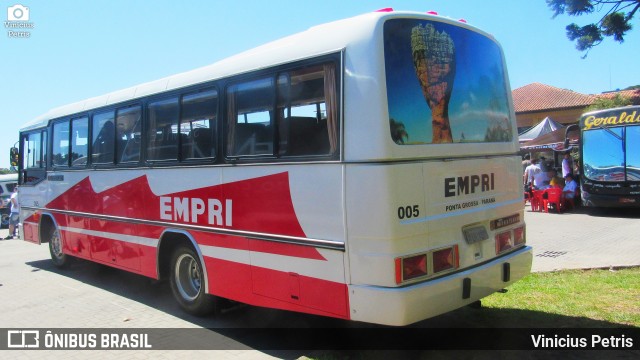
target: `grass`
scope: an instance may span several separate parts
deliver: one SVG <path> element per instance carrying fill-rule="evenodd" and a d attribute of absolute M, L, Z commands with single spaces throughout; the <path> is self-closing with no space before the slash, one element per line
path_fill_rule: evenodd
<path fill-rule="evenodd" d="M 553 272 L 533 273 L 510 286 L 506 292 L 496 293 L 483 299 L 481 309 L 466 307 L 411 325 L 411 327 L 428 328 L 564 328 L 611 328 L 640 327 L 640 267 L 615 270 L 566 270 Z M 599 359 L 615 353 L 604 353 L 596 351 L 578 351 L 574 353 L 566 351 L 538 351 L 534 354 L 527 351 L 480 352 L 474 351 L 448 351 L 428 350 L 423 351 L 324 351 L 309 354 L 301 358 L 326 360 L 345 359 L 349 360 L 402 358 L 423 359 L 440 359 L 461 358 L 484 359 L 504 358 L 577 359 Z M 629 357 L 627 352 L 618 352 L 614 355 L 621 359 Z"/>
<path fill-rule="evenodd" d="M 496 293 L 482 300 L 483 307 L 487 309 L 516 309 L 525 311 L 517 320 L 522 327 L 543 325 L 539 319 L 529 318 L 535 314 L 545 313 L 551 317 L 560 316 L 565 319 L 560 327 L 573 327 L 594 326 L 594 322 L 603 322 L 613 326 L 629 326 L 640 327 L 640 268 L 628 268 L 617 270 L 570 270 L 540 273 L 533 273 L 510 286 L 507 293 Z M 559 327 L 559 324 L 548 324 L 552 327 Z"/>
<path fill-rule="evenodd" d="M 567 270 L 552 272 L 533 273 L 508 287 L 505 292 L 495 293 L 483 299 L 481 309 L 466 307 L 411 325 L 412 327 L 427 328 L 439 327 L 446 328 L 605 328 L 640 327 L 640 267 L 615 270 L 602 269 L 582 270 Z"/>

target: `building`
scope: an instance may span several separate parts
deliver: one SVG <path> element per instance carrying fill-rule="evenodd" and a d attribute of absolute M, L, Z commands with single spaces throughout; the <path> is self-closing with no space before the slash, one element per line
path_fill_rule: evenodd
<path fill-rule="evenodd" d="M 630 99 L 632 103 L 640 105 L 640 89 L 609 92 L 601 94 L 583 94 L 570 90 L 558 88 L 540 83 L 533 83 L 513 90 L 512 93 L 519 133 L 534 126 L 547 117 L 548 117 L 564 125 L 573 124 L 577 122 L 580 116 L 588 106 L 592 105 L 596 99 L 603 97 L 612 98 L 619 94 Z"/>

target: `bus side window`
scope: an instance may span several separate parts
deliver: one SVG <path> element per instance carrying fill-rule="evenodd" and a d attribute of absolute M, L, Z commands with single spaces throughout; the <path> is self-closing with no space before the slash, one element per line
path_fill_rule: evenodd
<path fill-rule="evenodd" d="M 182 98 L 182 111 L 180 125 L 180 136 L 182 140 L 181 159 L 189 159 L 212 158 L 216 156 L 216 134 L 217 124 L 216 120 L 218 95 L 216 89 L 208 89 L 208 90 L 186 95 Z"/>
<path fill-rule="evenodd" d="M 291 116 L 285 119 L 289 129 L 287 148 L 284 154 L 292 156 L 301 155 L 320 155 L 327 154 L 329 150 L 329 143 L 327 133 L 326 120 L 319 120 L 314 117 Z"/>
<path fill-rule="evenodd" d="M 192 147 L 192 158 L 201 158 L 212 157 L 215 149 L 213 145 L 213 141 L 211 128 L 206 128 L 203 127 L 199 128 L 195 128 L 190 134 L 191 141 Z"/>
<path fill-rule="evenodd" d="M 21 176 L 21 183 L 25 185 L 33 185 L 38 183 L 46 177 L 45 155 L 46 141 L 47 131 L 38 131 L 22 135 L 23 150 L 22 159 L 22 166 L 23 170 Z"/>
<path fill-rule="evenodd" d="M 335 152 L 337 145 L 337 111 L 335 81 L 335 72 L 333 64 L 327 64 L 301 68 L 278 76 L 278 111 L 279 117 L 278 130 L 280 138 L 278 151 L 281 156 L 302 156 L 325 155 Z"/>
<path fill-rule="evenodd" d="M 227 155 L 232 156 L 259 155 L 273 155 L 273 125 L 274 106 L 273 101 L 275 93 L 274 78 L 264 78 L 232 85 L 227 92 L 228 131 L 227 138 Z"/>
<path fill-rule="evenodd" d="M 114 118 L 114 111 L 109 111 L 103 113 L 95 114 L 92 120 L 93 124 L 92 151 L 92 164 L 112 164 L 114 160 L 115 131 Z"/>
<path fill-rule="evenodd" d="M 72 133 L 71 142 L 71 162 L 72 166 L 84 166 L 87 164 L 88 154 L 88 126 L 89 120 L 87 116 L 71 120 L 71 129 Z"/>
<path fill-rule="evenodd" d="M 179 107 L 178 97 L 155 102 L 148 105 L 148 121 L 147 138 L 148 142 L 147 153 L 147 159 L 152 161 L 155 160 L 178 160 L 178 151 L 179 137 L 178 133 Z"/>
<path fill-rule="evenodd" d="M 117 141 L 116 146 L 116 158 L 118 163 L 138 162 L 140 158 L 141 134 L 141 111 L 140 106 L 135 106 L 127 108 L 118 109 L 116 119 Z"/>
<path fill-rule="evenodd" d="M 52 151 L 52 165 L 55 167 L 69 167 L 69 149 L 70 127 L 70 123 L 67 119 L 66 121 L 58 122 L 53 124 L 53 133 L 52 140 L 53 144 Z"/>

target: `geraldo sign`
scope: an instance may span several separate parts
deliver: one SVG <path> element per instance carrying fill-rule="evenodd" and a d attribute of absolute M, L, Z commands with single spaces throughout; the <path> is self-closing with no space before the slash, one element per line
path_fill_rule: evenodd
<path fill-rule="evenodd" d="M 583 124 L 582 126 L 584 130 L 588 130 L 593 127 L 608 126 L 624 125 L 631 124 L 636 124 L 640 123 L 640 115 L 637 110 L 629 113 L 622 111 L 618 113 L 611 116 L 607 116 L 597 117 L 595 115 L 587 116 L 583 119 Z"/>

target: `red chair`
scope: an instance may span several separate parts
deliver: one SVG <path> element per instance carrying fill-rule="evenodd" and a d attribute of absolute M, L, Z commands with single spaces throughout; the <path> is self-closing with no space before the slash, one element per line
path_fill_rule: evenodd
<path fill-rule="evenodd" d="M 532 211 L 542 211 L 543 209 L 543 201 L 542 197 L 543 191 L 539 190 L 532 190 L 533 196 L 530 198 L 531 208 Z"/>
<path fill-rule="evenodd" d="M 559 188 L 550 188 L 543 191 L 542 199 L 544 211 L 548 213 L 551 205 L 556 209 L 556 212 L 561 213 L 564 209 L 564 199 L 563 190 Z"/>

